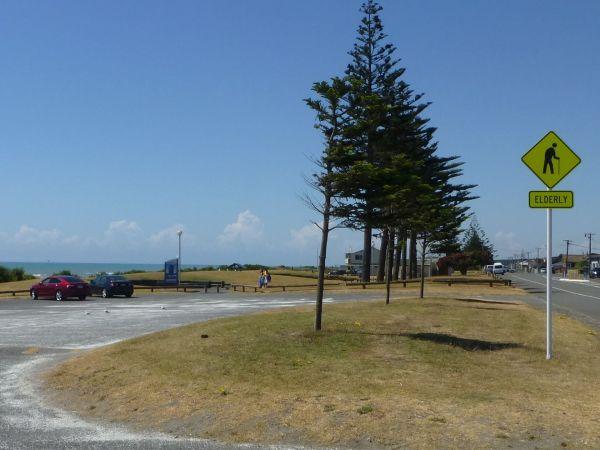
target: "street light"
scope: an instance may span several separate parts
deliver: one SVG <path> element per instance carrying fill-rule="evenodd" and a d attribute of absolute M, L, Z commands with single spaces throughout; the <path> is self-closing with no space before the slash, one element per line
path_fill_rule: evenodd
<path fill-rule="evenodd" d="M 182 230 L 178 230 L 177 232 L 178 238 L 178 246 L 179 250 L 178 257 L 178 284 L 181 284 L 181 236 L 183 232 Z"/>

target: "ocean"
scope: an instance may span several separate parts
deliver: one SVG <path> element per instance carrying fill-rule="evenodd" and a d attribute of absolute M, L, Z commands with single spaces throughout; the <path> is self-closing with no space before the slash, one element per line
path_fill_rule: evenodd
<path fill-rule="evenodd" d="M 73 274 L 84 276 L 93 275 L 102 272 L 108 273 L 123 272 L 134 270 L 145 271 L 156 271 L 164 269 L 164 264 L 147 264 L 125 263 L 81 263 L 59 262 L 0 262 L 0 265 L 11 269 L 21 267 L 28 273 L 38 277 L 45 277 L 64 270 L 68 270 Z M 182 268 L 201 267 L 207 267 L 204 265 L 189 265 L 183 264 Z"/>

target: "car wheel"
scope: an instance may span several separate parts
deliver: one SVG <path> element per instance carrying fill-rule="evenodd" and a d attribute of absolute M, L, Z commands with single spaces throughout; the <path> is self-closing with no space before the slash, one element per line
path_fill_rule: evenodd
<path fill-rule="evenodd" d="M 102 289 L 102 290 L 101 294 L 102 298 L 109 298 L 110 296 L 110 295 L 107 289 Z"/>
<path fill-rule="evenodd" d="M 84 301 L 86 300 L 86 296 L 80 296 L 79 299 L 80 301 Z"/>
<path fill-rule="evenodd" d="M 128 298 L 131 298 L 132 297 L 132 293 L 130 293 L 126 294 L 127 299 Z"/>
<path fill-rule="evenodd" d="M 63 296 L 60 290 L 57 290 L 55 294 L 55 297 L 56 301 L 61 301 L 63 300 Z"/>
<path fill-rule="evenodd" d="M 32 300 L 36 300 L 38 299 L 38 295 L 36 291 L 31 289 L 30 294 Z"/>

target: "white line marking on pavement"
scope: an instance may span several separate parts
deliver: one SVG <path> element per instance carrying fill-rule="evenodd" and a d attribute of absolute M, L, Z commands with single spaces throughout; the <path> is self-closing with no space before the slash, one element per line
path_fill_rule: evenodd
<path fill-rule="evenodd" d="M 579 293 L 559 288 L 553 285 L 553 289 L 556 290 L 584 297 L 600 300 L 600 297 L 598 297 L 586 294 Z M 538 284 L 544 286 L 545 286 L 546 283 L 539 282 L 520 277 L 513 275 L 514 277 L 519 279 L 523 281 Z"/>

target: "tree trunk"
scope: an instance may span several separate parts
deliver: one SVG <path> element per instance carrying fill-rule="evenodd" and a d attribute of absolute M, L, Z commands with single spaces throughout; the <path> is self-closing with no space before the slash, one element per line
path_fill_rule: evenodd
<path fill-rule="evenodd" d="M 380 251 L 378 264 L 379 264 L 378 268 L 377 277 L 377 282 L 383 282 L 386 271 L 386 267 L 387 249 L 389 241 L 390 232 L 388 228 L 385 228 L 382 232 L 381 246 Z M 393 247 L 393 242 L 391 244 Z"/>
<path fill-rule="evenodd" d="M 397 238 L 397 242 L 394 248 L 394 262 L 392 280 L 397 281 L 399 278 L 400 267 L 402 262 L 401 260 L 402 252 L 403 233 L 398 229 L 396 230 Z"/>
<path fill-rule="evenodd" d="M 401 249 L 402 257 L 401 279 L 406 281 L 407 277 L 407 266 L 408 268 L 407 261 L 407 256 L 408 244 L 407 246 L 408 233 L 404 230 Z"/>
<path fill-rule="evenodd" d="M 420 288 L 420 298 L 424 298 L 424 292 L 425 274 L 424 269 L 426 253 L 427 240 L 427 236 L 426 233 L 423 237 L 422 241 L 421 258 L 421 263 L 420 268 L 421 266 Z"/>
<path fill-rule="evenodd" d="M 322 237 L 319 258 L 317 295 L 316 302 L 315 331 L 320 331 L 322 328 L 322 313 L 323 305 L 324 283 L 326 264 L 326 258 L 330 219 L 331 199 L 331 195 L 325 195 L 325 198 L 323 212 Z"/>
<path fill-rule="evenodd" d="M 409 275 L 411 279 L 417 279 L 417 235 L 415 231 L 411 231 L 410 237 L 409 260 L 409 271 L 410 275 Z"/>
<path fill-rule="evenodd" d="M 390 228 L 388 232 L 389 241 L 386 249 L 387 255 L 387 263 L 386 286 L 386 304 L 390 304 L 390 292 L 391 282 L 393 274 L 393 260 L 394 248 L 395 236 L 394 229 Z"/>
<path fill-rule="evenodd" d="M 364 234 L 363 239 L 363 265 L 362 282 L 370 282 L 371 266 L 371 250 L 372 234 L 372 230 L 371 226 L 365 226 Z"/>

